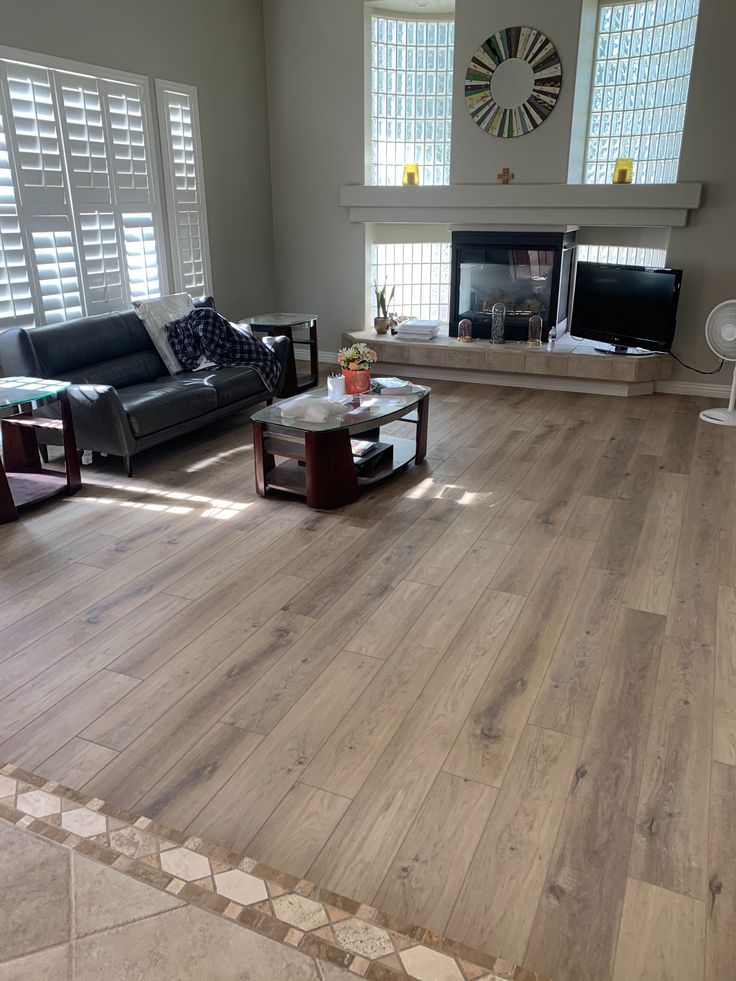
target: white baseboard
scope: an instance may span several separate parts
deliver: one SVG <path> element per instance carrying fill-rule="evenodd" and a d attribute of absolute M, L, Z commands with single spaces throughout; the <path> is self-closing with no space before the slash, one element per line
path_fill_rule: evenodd
<path fill-rule="evenodd" d="M 660 380 L 655 383 L 655 391 L 659 393 L 678 394 L 692 396 L 702 396 L 723 399 L 728 401 L 730 394 L 730 386 L 704 382 L 696 382 L 672 380 Z"/>

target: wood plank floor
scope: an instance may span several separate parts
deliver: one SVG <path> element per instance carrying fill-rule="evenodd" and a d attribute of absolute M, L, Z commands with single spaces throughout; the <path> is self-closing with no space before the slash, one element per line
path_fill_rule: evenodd
<path fill-rule="evenodd" d="M 314 513 L 295 500 L 257 498 L 247 413 L 142 456 L 130 481 L 112 459 L 85 468 L 82 494 L 45 506 L 0 532 L 0 758 L 239 851 L 563 981 L 605 981 L 626 978 L 723 981 L 736 975 L 736 435 L 696 418 L 707 400 L 661 395 L 631 399 L 432 382 L 428 461 L 335 513 Z"/>

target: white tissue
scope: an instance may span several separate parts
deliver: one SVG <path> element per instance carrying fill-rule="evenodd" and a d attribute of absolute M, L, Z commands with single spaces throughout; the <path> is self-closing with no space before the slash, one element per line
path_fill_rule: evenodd
<path fill-rule="evenodd" d="M 313 422 L 325 422 L 331 418 L 341 416 L 344 410 L 342 405 L 331 401 L 325 398 L 304 397 L 290 400 L 281 407 L 282 417 L 288 419 L 296 419 Z"/>

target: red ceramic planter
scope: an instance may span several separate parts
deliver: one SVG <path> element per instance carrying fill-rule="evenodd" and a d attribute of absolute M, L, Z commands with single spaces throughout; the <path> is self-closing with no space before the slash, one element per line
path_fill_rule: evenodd
<path fill-rule="evenodd" d="M 342 372 L 345 382 L 345 393 L 348 395 L 355 395 L 370 392 L 370 370 L 355 370 L 343 369 Z"/>

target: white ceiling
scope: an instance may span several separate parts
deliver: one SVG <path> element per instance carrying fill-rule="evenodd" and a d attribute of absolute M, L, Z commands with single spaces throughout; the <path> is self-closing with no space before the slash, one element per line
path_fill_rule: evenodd
<path fill-rule="evenodd" d="M 455 4 L 454 0 L 368 0 L 368 5 L 374 7 L 395 12 L 404 12 L 416 15 L 437 14 L 454 14 Z"/>

